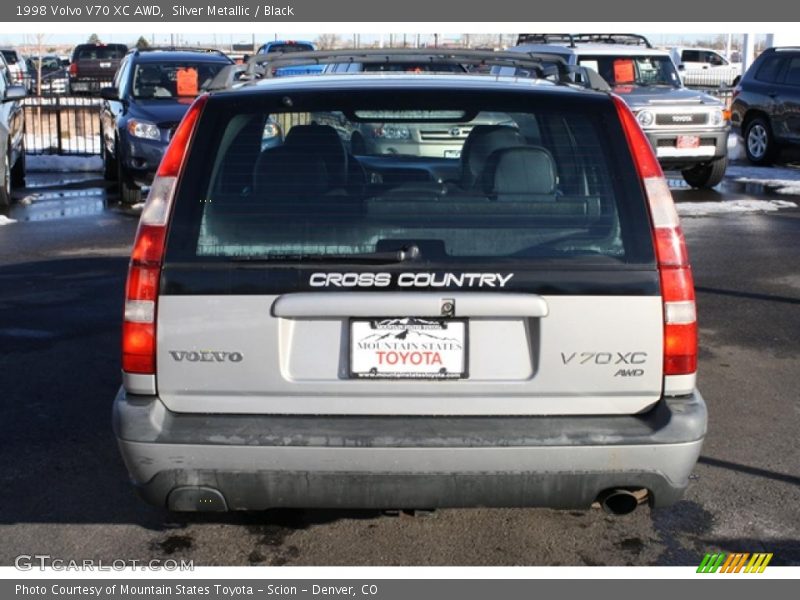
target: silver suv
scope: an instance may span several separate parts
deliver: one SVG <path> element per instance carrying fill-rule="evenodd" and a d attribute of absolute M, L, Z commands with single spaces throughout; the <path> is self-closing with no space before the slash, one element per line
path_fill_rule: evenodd
<path fill-rule="evenodd" d="M 266 78 L 198 97 L 175 132 L 150 191 L 135 240 L 126 289 L 122 345 L 123 384 L 114 403 L 114 429 L 133 482 L 149 502 L 178 511 L 258 510 L 273 507 L 372 507 L 537 506 L 586 509 L 596 500 L 613 513 L 631 512 L 646 498 L 655 507 L 679 500 L 702 447 L 707 409 L 696 387 L 697 333 L 692 275 L 678 218 L 663 173 L 634 115 L 618 97 L 577 87 L 568 80 L 508 79 L 471 75 L 391 74 Z M 353 155 L 337 129 L 309 120 L 322 112 L 351 124 L 390 123 L 416 126 L 475 122 L 457 157 L 379 154 Z M 286 134 L 279 144 L 262 145 L 266 123 L 279 123 Z M 537 58 L 517 56 L 535 71 Z"/>
<path fill-rule="evenodd" d="M 727 144 L 729 129 L 722 102 L 712 96 L 683 86 L 676 67 L 667 51 L 654 49 L 645 37 L 632 34 L 521 34 L 513 51 L 561 56 L 568 64 L 588 67 L 596 71 L 629 106 L 636 116 L 664 169 L 680 170 L 684 179 L 691 187 L 710 188 L 722 182 L 727 165 Z M 508 73 L 509 69 L 505 68 L 495 72 Z"/>

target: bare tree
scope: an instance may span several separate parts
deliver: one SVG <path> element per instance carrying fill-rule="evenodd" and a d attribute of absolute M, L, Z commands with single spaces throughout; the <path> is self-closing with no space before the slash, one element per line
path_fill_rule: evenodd
<path fill-rule="evenodd" d="M 325 33 L 318 36 L 315 41 L 317 48 L 321 50 L 326 50 L 335 49 L 339 45 L 340 41 L 340 35 L 333 33 Z"/>

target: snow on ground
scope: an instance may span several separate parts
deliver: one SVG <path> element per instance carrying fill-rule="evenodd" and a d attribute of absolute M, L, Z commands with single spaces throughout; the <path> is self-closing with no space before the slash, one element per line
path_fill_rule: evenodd
<path fill-rule="evenodd" d="M 11 219 L 3 215 L 0 215 L 0 226 L 16 223 L 16 219 Z"/>
<path fill-rule="evenodd" d="M 769 212 L 776 211 L 782 208 L 797 208 L 797 203 L 785 200 L 759 200 L 750 199 L 746 200 L 738 200 L 714 202 L 682 202 L 676 203 L 676 207 L 679 214 L 686 217 L 697 216 L 702 216 L 733 213 Z"/>
<path fill-rule="evenodd" d="M 39 171 L 46 172 L 77 172 L 102 171 L 103 167 L 103 162 L 100 156 L 39 155 L 28 154 L 26 157 L 26 170 L 33 172 Z"/>
<path fill-rule="evenodd" d="M 746 157 L 745 153 L 744 148 L 740 142 L 736 134 L 729 134 L 727 146 L 729 160 L 744 160 Z"/>
<path fill-rule="evenodd" d="M 746 165 L 728 165 L 726 172 L 726 177 L 740 183 L 757 183 L 774 189 L 776 193 L 787 195 L 800 195 L 800 169 L 774 166 L 770 167 L 762 167 Z"/>

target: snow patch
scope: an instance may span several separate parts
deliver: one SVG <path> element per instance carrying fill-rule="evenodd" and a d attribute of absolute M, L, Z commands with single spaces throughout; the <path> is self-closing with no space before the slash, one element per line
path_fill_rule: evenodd
<path fill-rule="evenodd" d="M 726 171 L 726 177 L 740 183 L 753 183 L 773 188 L 776 193 L 784 195 L 800 195 L 800 169 L 783 167 L 764 167 L 740 165 L 729 165 Z"/>
<path fill-rule="evenodd" d="M 771 212 L 776 211 L 782 208 L 796 208 L 798 205 L 794 202 L 783 200 L 736 200 L 732 201 L 708 202 L 684 202 L 676 203 L 677 212 L 682 216 L 702 216 L 722 214 L 762 212 Z"/>
<path fill-rule="evenodd" d="M 729 160 L 742 160 L 746 158 L 744 148 L 740 142 L 738 136 L 732 133 L 728 135 L 727 146 L 728 156 Z"/>
<path fill-rule="evenodd" d="M 33 172 L 39 171 L 46 172 L 87 172 L 102 171 L 103 167 L 103 162 L 101 156 L 40 155 L 29 155 L 26 156 L 26 170 Z"/>
<path fill-rule="evenodd" d="M 18 222 L 14 219 L 12 219 L 4 215 L 0 215 L 0 226 L 1 226 L 10 224 Z"/>

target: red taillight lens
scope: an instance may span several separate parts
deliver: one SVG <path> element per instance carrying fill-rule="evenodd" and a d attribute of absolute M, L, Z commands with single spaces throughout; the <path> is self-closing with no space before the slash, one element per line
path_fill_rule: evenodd
<path fill-rule="evenodd" d="M 77 64 L 73 62 L 73 63 L 70 64 L 69 69 L 69 74 L 72 75 L 77 75 L 78 70 L 77 68 Z"/>
<path fill-rule="evenodd" d="M 664 375 L 687 375 L 695 373 L 697 368 L 697 329 L 694 285 L 684 237 L 669 189 L 653 149 L 630 109 L 619 97 L 613 96 L 620 120 L 648 200 L 653 229 L 653 234 L 660 277 L 664 317 Z"/>
<path fill-rule="evenodd" d="M 179 126 L 163 158 L 151 188 L 141 217 L 132 252 L 127 281 L 122 341 L 122 367 L 124 372 L 139 374 L 156 374 L 156 311 L 162 262 L 166 243 L 167 225 L 176 186 L 177 178 L 183 165 L 192 135 L 207 96 L 201 96 L 192 105 Z"/>

